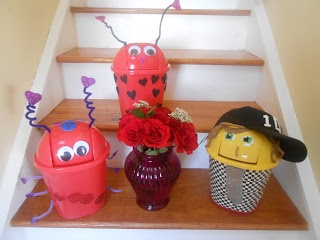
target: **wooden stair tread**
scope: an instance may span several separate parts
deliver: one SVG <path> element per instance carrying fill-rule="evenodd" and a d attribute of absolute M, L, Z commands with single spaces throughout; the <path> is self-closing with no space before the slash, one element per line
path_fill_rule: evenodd
<path fill-rule="evenodd" d="M 250 53 L 243 50 L 201 50 L 179 49 L 163 49 L 163 53 L 164 52 L 170 64 L 198 64 L 221 65 L 231 65 L 254 66 L 264 66 L 264 61 L 260 58 Z M 57 62 L 62 63 L 113 63 L 115 55 L 116 55 L 119 49 L 117 48 L 75 48 L 56 57 Z"/>
<path fill-rule="evenodd" d="M 164 105 L 172 110 L 178 107 L 188 112 L 193 121 L 197 132 L 209 132 L 220 117 L 222 115 L 226 112 L 234 108 L 237 108 L 245 106 L 251 106 L 260 109 L 259 105 L 254 102 L 240 102 L 196 101 L 164 101 Z M 41 120 L 39 124 L 43 124 L 48 126 L 52 126 L 55 123 L 66 120 L 75 119 L 83 119 L 89 121 L 88 112 L 82 99 L 65 99 L 45 117 Z M 118 128 L 118 123 L 121 116 L 118 100 L 111 100 L 91 99 L 93 102 L 93 106 L 96 108 L 92 115 L 96 120 L 93 125 L 102 131 L 116 131 Z"/>
<path fill-rule="evenodd" d="M 14 216 L 11 221 L 11 226 L 18 227 L 85 228 L 105 228 L 128 229 L 212 229 L 235 230 L 307 230 L 307 223 L 290 199 L 281 187 L 276 179 L 272 174 L 266 188 L 258 209 L 252 213 L 248 214 L 240 214 L 225 210 L 214 204 L 209 195 L 209 191 L 210 187 L 208 169 L 183 169 L 179 178 L 173 189 L 170 201 L 166 208 L 159 211 L 150 212 L 142 209 L 135 203 L 135 194 L 125 176 L 123 168 L 118 174 L 109 169 L 107 173 L 107 185 L 113 188 L 123 190 L 119 193 L 107 191 L 107 201 L 103 208 L 99 211 L 91 215 L 72 220 L 67 220 L 60 217 L 57 213 L 55 209 L 47 216 L 39 220 L 34 224 L 30 224 L 31 217 L 39 215 L 47 211 L 50 204 L 50 198 L 48 194 L 47 195 L 31 198 L 27 198 Z M 43 180 L 40 180 L 32 192 L 37 192 L 47 190 Z"/>
<path fill-rule="evenodd" d="M 85 7 L 71 7 L 70 10 L 73 13 L 84 13 L 117 14 L 163 14 L 164 9 L 145 8 L 107 8 Z M 238 16 L 250 16 L 252 10 L 230 9 L 185 9 L 177 10 L 173 9 L 169 9 L 165 14 L 186 15 L 205 15 Z"/>

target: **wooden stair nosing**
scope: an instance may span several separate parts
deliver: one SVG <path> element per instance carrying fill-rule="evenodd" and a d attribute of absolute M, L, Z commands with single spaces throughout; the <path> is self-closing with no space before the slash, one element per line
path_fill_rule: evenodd
<path fill-rule="evenodd" d="M 246 51 L 242 50 L 206 50 L 176 49 L 162 49 L 167 58 L 170 64 L 191 64 L 214 65 L 229 65 L 252 66 L 264 66 L 264 61 L 260 58 Z M 76 48 L 57 56 L 56 59 L 58 63 L 113 63 L 115 56 L 119 49 L 117 48 Z"/>
<path fill-rule="evenodd" d="M 253 102 L 234 102 L 212 101 L 172 101 L 165 100 L 163 105 L 173 110 L 178 107 L 188 112 L 195 126 L 196 131 L 206 133 L 210 131 L 221 115 L 230 110 L 235 108 L 239 108 L 245 106 L 250 106 L 256 108 L 261 109 L 257 103 Z M 65 99 L 46 116 L 39 123 L 47 126 L 51 126 L 58 122 L 75 119 L 80 119 L 89 120 L 88 115 L 88 111 L 82 99 Z M 119 104 L 118 100 L 111 100 L 91 99 L 95 108 L 93 116 L 96 120 L 94 124 L 100 131 L 117 131 L 119 120 L 121 117 Z"/>
<path fill-rule="evenodd" d="M 87 7 L 71 7 L 70 10 L 73 13 L 86 13 L 109 14 L 163 14 L 164 9 L 145 8 L 109 8 Z M 251 16 L 251 10 L 241 9 L 183 9 L 179 10 L 169 9 L 165 14 L 186 15 L 195 15 L 230 16 Z"/>
<path fill-rule="evenodd" d="M 16 227 L 39 227 L 62 228 L 68 227 L 77 228 L 105 228 L 128 229 L 194 229 L 247 230 L 307 230 L 308 224 L 302 216 L 276 179 L 273 175 L 271 175 L 257 210 L 249 214 L 242 214 L 231 212 L 216 206 L 211 199 L 209 194 L 210 190 L 210 183 L 208 169 L 182 169 L 180 176 L 177 181 L 171 194 L 170 201 L 166 208 L 159 211 L 150 212 L 142 209 L 136 204 L 135 193 L 126 178 L 122 168 L 118 174 L 109 169 L 107 173 L 107 185 L 117 189 L 123 190 L 119 193 L 108 191 L 104 207 L 94 214 L 76 219 L 64 219 L 59 216 L 54 208 L 46 217 L 39 220 L 34 224 L 30 223 L 30 218 L 36 215 L 40 215 L 47 210 L 50 203 L 50 198 L 48 194 L 34 198 L 27 198 L 14 216 L 11 221 L 11 226 Z M 38 192 L 46 190 L 45 182 L 41 179 L 32 192 Z"/>

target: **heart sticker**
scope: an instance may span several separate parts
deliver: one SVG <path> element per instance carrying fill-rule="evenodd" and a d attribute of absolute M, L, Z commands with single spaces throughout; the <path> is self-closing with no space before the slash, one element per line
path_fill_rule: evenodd
<path fill-rule="evenodd" d="M 120 80 L 124 83 L 126 84 L 127 82 L 127 76 L 125 75 L 121 76 L 120 75 Z"/>
<path fill-rule="evenodd" d="M 167 80 L 167 74 L 163 76 L 162 77 L 162 82 L 165 84 Z"/>
<path fill-rule="evenodd" d="M 151 79 L 152 77 L 152 83 L 154 84 L 159 80 L 159 76 L 153 75 L 152 75 Z"/>
<path fill-rule="evenodd" d="M 133 100 L 134 100 L 136 95 L 136 91 L 134 90 L 130 92 L 129 90 L 127 93 L 127 95 Z"/>
<path fill-rule="evenodd" d="M 145 79 L 140 79 L 139 82 L 140 85 L 145 86 L 146 86 L 147 82 L 147 78 L 143 78 Z"/>
<path fill-rule="evenodd" d="M 160 92 L 160 90 L 158 89 L 153 89 L 152 92 L 154 97 L 157 97 Z"/>
<path fill-rule="evenodd" d="M 84 87 L 89 87 L 95 84 L 95 82 L 96 82 L 94 78 L 89 78 L 85 76 L 82 76 L 81 79 L 81 81 Z"/>
<path fill-rule="evenodd" d="M 26 91 L 25 94 L 25 96 L 30 105 L 34 105 L 39 102 L 42 98 L 42 96 L 38 93 L 34 93 L 30 91 Z"/>

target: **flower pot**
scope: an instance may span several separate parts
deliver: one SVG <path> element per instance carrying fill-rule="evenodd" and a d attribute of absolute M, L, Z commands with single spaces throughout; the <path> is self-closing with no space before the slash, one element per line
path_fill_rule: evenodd
<path fill-rule="evenodd" d="M 168 205 L 171 191 L 181 171 L 181 166 L 180 161 L 176 154 L 173 152 L 172 148 L 165 153 L 153 156 L 146 155 L 138 150 L 137 147 L 133 147 L 133 151 L 130 152 L 126 159 L 124 167 L 125 174 L 136 194 L 136 203 L 142 208 L 148 210 L 160 210 Z"/>

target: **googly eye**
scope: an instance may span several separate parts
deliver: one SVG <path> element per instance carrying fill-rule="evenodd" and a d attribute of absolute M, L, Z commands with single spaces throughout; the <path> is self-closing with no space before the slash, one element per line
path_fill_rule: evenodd
<path fill-rule="evenodd" d="M 132 56 L 136 56 L 140 54 L 141 50 L 141 48 L 139 46 L 135 45 L 131 46 L 128 50 L 128 53 Z"/>
<path fill-rule="evenodd" d="M 87 154 L 89 151 L 89 144 L 87 142 L 83 141 L 79 141 L 75 143 L 73 149 L 74 153 L 79 156 L 83 156 Z"/>
<path fill-rule="evenodd" d="M 249 136 L 245 136 L 242 138 L 243 142 L 245 142 L 247 144 L 252 145 L 254 141 L 255 140 L 251 137 Z"/>
<path fill-rule="evenodd" d="M 234 133 L 232 133 L 226 132 L 225 137 L 226 140 L 235 140 L 236 136 Z"/>
<path fill-rule="evenodd" d="M 144 53 L 149 56 L 154 56 L 156 53 L 156 49 L 152 46 L 146 46 L 144 49 Z"/>
<path fill-rule="evenodd" d="M 62 147 L 58 150 L 57 157 L 62 161 L 67 162 L 71 160 L 74 156 L 74 152 L 72 148 L 68 146 L 64 146 Z"/>

